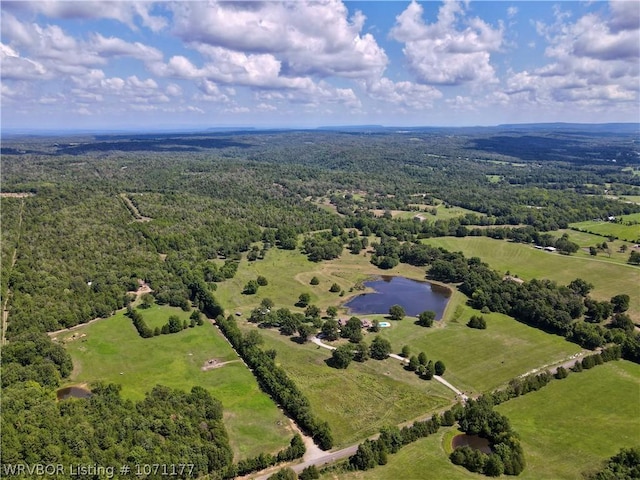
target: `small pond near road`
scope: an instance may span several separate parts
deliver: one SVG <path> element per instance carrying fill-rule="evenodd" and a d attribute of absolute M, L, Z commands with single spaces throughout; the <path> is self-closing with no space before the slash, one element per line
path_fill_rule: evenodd
<path fill-rule="evenodd" d="M 91 391 L 81 387 L 75 386 L 72 386 L 59 389 L 56 394 L 58 400 L 62 400 L 70 398 L 89 398 L 91 395 Z"/>
<path fill-rule="evenodd" d="M 365 286 L 374 289 L 375 293 L 365 293 L 355 297 L 343 305 L 353 314 L 387 314 L 390 307 L 396 304 L 401 305 L 408 316 L 418 316 L 422 311 L 429 310 L 436 312 L 436 319 L 441 319 L 451 294 L 450 290 L 446 287 L 429 283 L 425 281 L 419 281 L 397 276 L 382 276 L 378 279 L 364 282 Z"/>

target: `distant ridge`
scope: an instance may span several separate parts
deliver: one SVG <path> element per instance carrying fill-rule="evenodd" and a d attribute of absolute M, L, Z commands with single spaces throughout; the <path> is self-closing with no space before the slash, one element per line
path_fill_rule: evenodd
<path fill-rule="evenodd" d="M 640 132 L 640 123 L 600 123 L 596 124 L 592 123 L 572 123 L 556 122 L 554 123 L 533 123 L 511 124 L 501 124 L 495 127 L 501 129 L 524 130 L 568 130 L 591 131 L 624 132 L 629 133 Z"/>

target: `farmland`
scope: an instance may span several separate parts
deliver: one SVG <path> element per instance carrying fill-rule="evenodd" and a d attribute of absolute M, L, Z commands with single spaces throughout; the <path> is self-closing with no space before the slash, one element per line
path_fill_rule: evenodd
<path fill-rule="evenodd" d="M 425 240 L 426 243 L 453 251 L 461 251 L 468 257 L 477 256 L 499 272 L 508 272 L 525 280 L 546 278 L 565 285 L 577 278 L 581 278 L 594 285 L 593 296 L 598 299 L 607 300 L 613 296 L 622 293 L 628 294 L 632 298 L 630 310 L 636 318 L 640 318 L 640 294 L 636 286 L 640 283 L 640 268 L 599 258 L 592 258 L 581 256 L 566 256 L 538 250 L 529 245 L 520 244 L 481 237 L 470 237 L 464 238 L 444 237 L 440 238 Z"/>
<path fill-rule="evenodd" d="M 245 458 L 266 451 L 276 451 L 285 446 L 292 434 L 288 427 L 288 421 L 267 396 L 260 391 L 255 380 L 219 332 L 208 323 L 173 334 L 144 339 L 139 336 L 129 319 L 121 312 L 112 317 L 92 324 L 69 333 L 59 335 L 58 339 L 65 344 L 73 359 L 74 369 L 68 384 L 89 383 L 99 381 L 122 384 L 124 397 L 136 400 L 142 399 L 145 393 L 157 384 L 188 390 L 195 385 L 203 386 L 222 402 L 225 410 L 225 422 L 231 438 L 231 444 L 238 458 Z M 155 325 L 166 323 L 170 315 L 177 315 L 185 319 L 190 315 L 177 308 L 155 306 L 143 311 L 143 316 Z M 220 368 L 202 371 L 202 367 L 211 359 L 229 363 Z"/>

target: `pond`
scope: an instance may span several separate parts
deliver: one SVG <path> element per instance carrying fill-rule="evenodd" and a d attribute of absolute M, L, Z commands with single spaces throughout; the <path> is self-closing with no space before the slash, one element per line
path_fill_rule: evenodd
<path fill-rule="evenodd" d="M 70 398 L 89 398 L 91 395 L 91 391 L 81 387 L 75 386 L 72 386 L 59 389 L 56 394 L 58 400 L 64 400 Z"/>
<path fill-rule="evenodd" d="M 459 448 L 464 446 L 468 446 L 472 448 L 480 451 L 489 455 L 491 452 L 490 444 L 488 440 L 477 435 L 460 434 L 456 436 L 452 439 L 452 446 L 454 449 Z"/>
<path fill-rule="evenodd" d="M 418 316 L 422 311 L 429 310 L 436 312 L 436 319 L 441 319 L 452 291 L 447 288 L 424 281 L 419 281 L 397 276 L 382 276 L 375 280 L 364 282 L 365 286 L 374 289 L 375 293 L 364 293 L 353 298 L 343 305 L 353 314 L 387 314 L 390 307 L 396 304 L 401 305 L 408 316 Z"/>

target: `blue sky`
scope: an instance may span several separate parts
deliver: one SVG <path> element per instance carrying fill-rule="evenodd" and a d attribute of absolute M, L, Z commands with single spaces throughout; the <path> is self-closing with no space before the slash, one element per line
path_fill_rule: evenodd
<path fill-rule="evenodd" d="M 206 128 L 219 126 L 310 127 L 325 125 L 376 124 L 395 126 L 444 125 L 488 125 L 531 122 L 636 122 L 640 120 L 640 2 L 634 0 L 606 2 L 500 1 L 439 2 L 300 0 L 291 2 L 115 1 L 3 1 L 1 23 L 2 129 L 137 129 Z"/>

